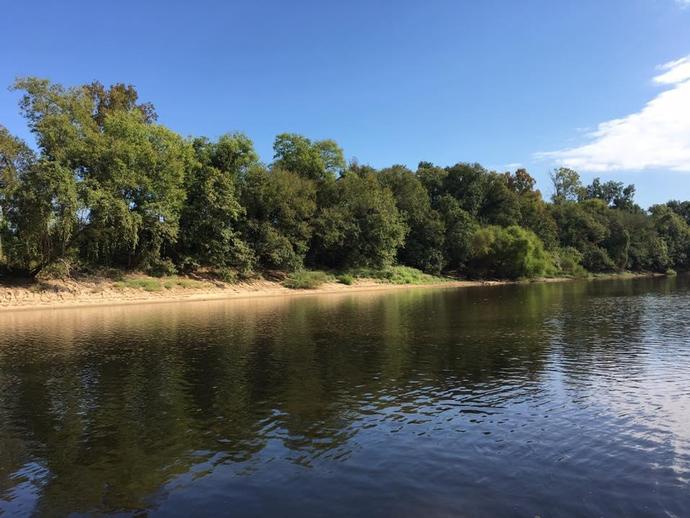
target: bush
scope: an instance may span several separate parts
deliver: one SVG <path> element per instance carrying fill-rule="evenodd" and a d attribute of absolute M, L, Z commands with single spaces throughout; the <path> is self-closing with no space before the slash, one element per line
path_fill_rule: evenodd
<path fill-rule="evenodd" d="M 552 258 L 545 250 L 542 241 L 532 232 L 518 226 L 502 227 L 490 226 L 479 229 L 472 238 L 472 258 L 470 262 L 471 270 L 482 276 L 495 276 L 500 278 L 517 279 L 523 277 L 533 277 L 552 274 L 555 270 Z"/>
<path fill-rule="evenodd" d="M 611 272 L 617 270 L 616 265 L 610 257 L 606 250 L 594 244 L 588 243 L 583 252 L 582 264 L 588 271 L 595 272 Z"/>
<path fill-rule="evenodd" d="M 174 275 L 178 272 L 173 262 L 169 259 L 159 259 L 152 262 L 150 266 L 147 269 L 147 273 L 155 277 L 161 277 Z"/>
<path fill-rule="evenodd" d="M 227 268 L 221 268 L 217 273 L 218 277 L 224 282 L 231 284 L 235 284 L 238 282 L 239 278 L 237 271 Z"/>
<path fill-rule="evenodd" d="M 331 276 L 322 271 L 298 271 L 290 274 L 283 282 L 283 286 L 292 289 L 315 289 L 327 282 L 333 279 Z"/>
<path fill-rule="evenodd" d="M 355 280 L 355 277 L 349 274 L 342 274 L 337 277 L 338 282 L 345 285 L 350 285 L 354 284 Z"/>
<path fill-rule="evenodd" d="M 554 255 L 555 264 L 558 274 L 569 275 L 577 277 L 583 277 L 587 275 L 587 272 L 581 264 L 583 255 L 576 249 L 571 247 L 557 249 Z"/>
<path fill-rule="evenodd" d="M 374 279 L 393 284 L 426 284 L 440 282 L 444 281 L 444 278 L 427 274 L 415 268 L 404 266 L 393 266 L 380 269 L 366 268 L 362 268 L 351 270 L 353 277 Z"/>
<path fill-rule="evenodd" d="M 70 278 L 72 273 L 76 266 L 70 259 L 60 259 L 43 267 L 37 277 L 42 280 L 57 279 L 61 280 Z"/>

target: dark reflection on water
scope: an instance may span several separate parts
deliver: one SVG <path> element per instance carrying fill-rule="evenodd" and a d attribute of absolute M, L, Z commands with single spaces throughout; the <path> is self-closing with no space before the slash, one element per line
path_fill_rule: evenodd
<path fill-rule="evenodd" d="M 421 290 L 302 298 L 66 310 L 0 314 L 0 514 L 141 513 L 172 515 L 458 515 L 690 515 L 690 279 L 674 278 L 449 290 Z"/>

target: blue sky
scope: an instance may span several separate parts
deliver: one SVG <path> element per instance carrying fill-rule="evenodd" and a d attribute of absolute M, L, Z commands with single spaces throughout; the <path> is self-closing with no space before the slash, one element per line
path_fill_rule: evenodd
<path fill-rule="evenodd" d="M 690 0 L 467 1 L 309 1 L 85 2 L 67 1 L 7 2 L 3 7 L 3 42 L 0 48 L 0 85 L 10 85 L 16 76 L 36 75 L 69 85 L 97 81 L 134 83 L 143 99 L 156 104 L 160 122 L 185 135 L 215 136 L 238 129 L 251 137 L 264 161 L 272 160 L 272 140 L 278 132 L 297 132 L 316 139 L 333 138 L 344 148 L 347 157 L 379 167 L 401 162 L 414 168 L 421 159 L 444 165 L 474 160 L 496 170 L 514 169 L 518 163 L 528 168 L 545 194 L 551 193 L 547 173 L 558 164 L 576 165 L 585 180 L 598 176 L 636 184 L 642 206 L 675 198 L 690 199 L 690 77 L 683 59 L 690 54 Z M 30 138 L 17 109 L 18 92 L 0 91 L 0 121 L 15 134 Z"/>

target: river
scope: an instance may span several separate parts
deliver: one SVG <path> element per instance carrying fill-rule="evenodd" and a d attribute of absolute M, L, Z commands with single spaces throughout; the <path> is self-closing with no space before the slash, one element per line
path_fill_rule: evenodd
<path fill-rule="evenodd" d="M 594 281 L 449 289 L 422 289 L 299 297 L 0 313 L 0 512 L 10 516 L 88 514 L 187 516 L 211 515 L 256 516 L 535 516 L 690 515 L 690 277 Z"/>

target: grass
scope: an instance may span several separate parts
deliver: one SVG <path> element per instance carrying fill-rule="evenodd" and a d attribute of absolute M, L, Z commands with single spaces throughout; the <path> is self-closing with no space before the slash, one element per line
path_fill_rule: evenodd
<path fill-rule="evenodd" d="M 283 282 L 283 286 L 292 289 L 315 289 L 325 283 L 333 280 L 333 277 L 325 272 L 321 271 L 308 271 L 299 271 L 291 273 Z"/>
<path fill-rule="evenodd" d="M 120 289 L 130 288 L 131 289 L 140 289 L 149 292 L 159 292 L 164 288 L 168 290 L 178 287 L 185 289 L 195 289 L 207 287 L 209 284 L 205 282 L 192 279 L 173 276 L 163 278 L 141 277 L 126 277 L 114 284 L 115 288 Z"/>
<path fill-rule="evenodd" d="M 337 276 L 337 281 L 342 284 L 347 285 L 353 285 L 356 280 L 356 279 L 353 275 L 346 273 L 345 274 L 341 274 Z"/>
<path fill-rule="evenodd" d="M 132 289 L 141 289 L 148 292 L 154 292 L 161 291 L 162 288 L 160 280 L 152 278 L 126 278 L 115 283 L 114 286 L 119 289 L 131 288 Z"/>
<path fill-rule="evenodd" d="M 448 279 L 438 276 L 431 275 L 414 268 L 403 266 L 391 266 L 382 269 L 362 268 L 350 270 L 349 275 L 355 278 L 366 278 L 378 280 L 386 283 L 397 284 L 429 284 L 442 282 L 446 282 Z"/>

